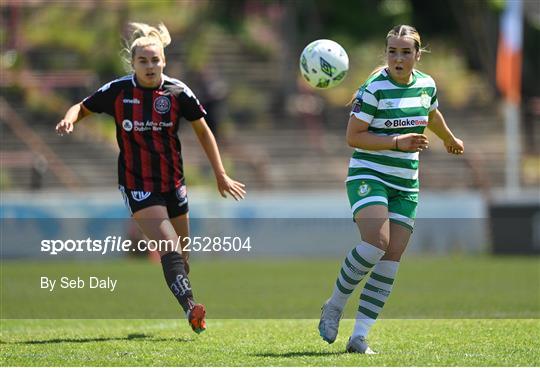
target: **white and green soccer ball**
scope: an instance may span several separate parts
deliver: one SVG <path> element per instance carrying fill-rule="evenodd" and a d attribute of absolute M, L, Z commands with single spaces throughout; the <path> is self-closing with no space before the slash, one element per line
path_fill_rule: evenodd
<path fill-rule="evenodd" d="M 343 47 L 334 41 L 326 39 L 321 39 L 312 42 L 305 47 L 300 57 L 300 71 L 304 79 L 314 88 L 325 89 L 331 88 L 336 86 L 342 82 L 346 75 L 349 67 L 349 59 L 347 54 Z"/>

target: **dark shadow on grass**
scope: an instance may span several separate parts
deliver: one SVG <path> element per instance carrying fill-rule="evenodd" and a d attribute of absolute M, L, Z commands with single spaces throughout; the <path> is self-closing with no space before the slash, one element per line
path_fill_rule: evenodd
<path fill-rule="evenodd" d="M 85 338 L 64 338 L 66 339 L 59 338 L 42 340 L 38 340 L 18 341 L 8 342 L 2 341 L 1 344 L 43 344 L 66 343 L 87 343 L 92 342 L 115 341 L 130 341 L 143 340 L 151 342 L 153 341 L 158 342 L 190 342 L 194 340 L 190 338 L 155 338 L 151 335 L 143 334 L 130 334 L 125 337 L 107 337 Z"/>
<path fill-rule="evenodd" d="M 334 356 L 339 356 L 348 353 L 344 352 L 324 352 L 316 351 L 308 352 L 305 351 L 301 352 L 297 352 L 275 353 L 265 353 L 253 354 L 251 355 L 259 357 L 276 358 L 286 358 L 307 357 L 311 357 Z"/>

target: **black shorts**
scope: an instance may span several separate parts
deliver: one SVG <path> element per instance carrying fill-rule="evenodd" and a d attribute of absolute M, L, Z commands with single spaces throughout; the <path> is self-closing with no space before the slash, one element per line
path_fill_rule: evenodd
<path fill-rule="evenodd" d="M 173 218 L 188 213 L 188 203 L 186 187 L 184 184 L 175 190 L 168 192 L 148 192 L 128 189 L 123 186 L 119 185 L 119 189 L 122 194 L 126 206 L 132 215 L 138 211 L 151 206 L 157 205 L 166 206 L 169 218 Z"/>

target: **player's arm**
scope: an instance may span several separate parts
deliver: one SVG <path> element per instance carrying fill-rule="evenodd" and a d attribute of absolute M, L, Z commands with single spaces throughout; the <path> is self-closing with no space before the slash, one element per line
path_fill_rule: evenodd
<path fill-rule="evenodd" d="M 222 162 L 218 147 L 214 136 L 203 117 L 191 122 L 198 139 L 206 154 L 210 162 L 215 174 L 219 192 L 224 197 L 226 197 L 226 192 L 232 195 L 234 199 L 238 200 L 243 199 L 246 192 L 245 189 L 245 185 L 228 177 L 224 168 Z"/>
<path fill-rule="evenodd" d="M 442 114 L 438 109 L 433 109 L 429 114 L 429 121 L 428 128 L 436 134 L 443 142 L 446 148 L 448 153 L 457 154 L 462 154 L 464 151 L 464 146 L 463 141 L 455 137 L 447 125 L 444 118 Z"/>
<path fill-rule="evenodd" d="M 368 123 L 362 120 L 358 119 L 355 115 L 351 115 L 348 123 L 346 137 L 348 145 L 354 148 L 358 148 L 368 150 L 397 150 L 413 152 L 420 151 L 428 147 L 428 140 L 425 135 L 412 133 L 407 134 L 390 136 L 377 135 L 368 131 L 369 125 Z"/>
<path fill-rule="evenodd" d="M 80 102 L 70 107 L 67 111 L 64 117 L 56 126 L 56 132 L 62 135 L 71 133 L 73 130 L 74 124 L 92 113 L 92 112 L 85 107 L 82 102 Z"/>

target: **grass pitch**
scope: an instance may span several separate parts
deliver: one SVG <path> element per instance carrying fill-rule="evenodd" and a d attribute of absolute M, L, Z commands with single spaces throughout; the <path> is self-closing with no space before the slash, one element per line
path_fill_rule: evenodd
<path fill-rule="evenodd" d="M 209 316 L 208 331 L 201 335 L 193 334 L 185 320 L 179 318 L 178 306 L 163 283 L 160 266 L 144 261 L 123 261 L 92 263 L 2 261 L 0 360 L 1 366 L 186 366 L 522 366 L 540 366 L 540 260 L 536 258 L 480 257 L 413 258 L 403 260 L 393 294 L 370 335 L 370 345 L 381 354 L 374 356 L 361 356 L 343 353 L 353 325 L 352 319 L 343 319 L 337 341 L 330 346 L 321 340 L 317 331 L 319 307 L 330 292 L 341 260 L 253 260 L 193 259 L 191 279 L 198 299 L 207 305 Z M 118 278 L 118 289 L 113 293 L 105 291 L 59 290 L 53 294 L 39 289 L 39 275 L 56 276 L 109 275 Z M 345 317 L 353 318 L 358 296 L 358 289 L 349 302 Z"/>
<path fill-rule="evenodd" d="M 540 324 L 538 320 L 380 320 L 372 331 L 370 341 L 373 348 L 381 354 L 374 356 L 363 356 L 344 353 L 346 341 L 353 324 L 352 320 L 342 320 L 340 336 L 334 344 L 328 345 L 319 338 L 316 328 L 318 320 L 209 320 L 207 332 L 197 336 L 191 332 L 185 321 L 159 320 L 3 320 L 0 362 L 2 366 L 81 366 L 304 366 L 540 366 L 540 353 L 538 345 L 540 338 Z"/>

